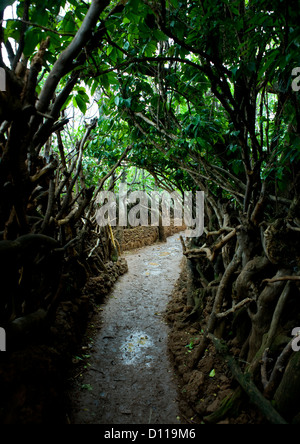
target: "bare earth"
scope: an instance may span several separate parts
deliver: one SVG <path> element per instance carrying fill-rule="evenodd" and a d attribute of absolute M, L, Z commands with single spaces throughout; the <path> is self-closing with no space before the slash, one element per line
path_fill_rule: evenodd
<path fill-rule="evenodd" d="M 98 322 L 102 325 L 95 339 L 92 350 L 87 351 L 90 355 L 88 370 L 77 377 L 72 392 L 72 422 L 76 424 L 180 424 L 177 400 L 177 386 L 173 376 L 173 370 L 168 358 L 167 345 L 169 329 L 165 323 L 163 316 L 176 282 L 179 278 L 182 253 L 179 234 L 168 238 L 167 244 L 158 244 L 126 254 L 130 272 L 120 278 L 106 303 L 102 306 L 98 316 Z"/>

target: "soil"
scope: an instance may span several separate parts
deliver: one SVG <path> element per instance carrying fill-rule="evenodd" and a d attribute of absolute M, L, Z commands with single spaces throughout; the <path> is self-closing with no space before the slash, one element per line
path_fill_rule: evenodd
<path fill-rule="evenodd" d="M 168 345 L 172 361 L 177 377 L 179 389 L 179 404 L 182 420 L 190 424 L 208 424 L 212 423 L 223 424 L 260 424 L 264 421 L 260 413 L 250 405 L 247 397 L 242 394 L 240 402 L 236 408 L 229 412 L 223 417 L 215 416 L 216 412 L 238 392 L 239 386 L 233 378 L 227 366 L 217 353 L 212 345 L 208 347 L 203 358 L 195 369 L 191 364 L 191 358 L 199 343 L 206 326 L 205 319 L 191 323 L 185 322 L 192 308 L 187 306 L 187 293 L 189 289 L 189 281 L 185 259 L 183 260 L 180 277 L 175 286 L 172 297 L 167 308 L 166 318 L 171 328 L 171 332 L 169 336 Z M 238 360 L 239 349 L 232 347 L 231 352 Z"/>
<path fill-rule="evenodd" d="M 57 310 L 51 329 L 47 324 L 44 329 L 39 328 L 30 335 L 24 335 L 24 340 L 12 348 L 10 343 L 7 353 L 0 353 L 0 424 L 66 424 L 66 418 L 67 402 L 65 394 L 66 381 L 72 361 L 72 357 L 81 342 L 89 315 L 94 306 L 95 293 L 104 295 L 109 293 L 118 278 L 127 271 L 127 264 L 125 260 L 121 260 L 115 263 L 111 262 L 106 264 L 106 272 L 102 272 L 97 278 L 90 279 L 84 289 L 75 287 L 76 279 L 68 278 L 65 294 Z"/>
<path fill-rule="evenodd" d="M 176 378 L 168 356 L 168 335 L 170 331 L 164 316 L 166 308 L 180 274 L 180 266 L 182 259 L 182 248 L 178 234 L 168 238 L 167 243 L 153 245 L 140 250 L 125 253 L 130 271 L 120 278 L 116 284 L 112 293 L 101 304 L 97 305 L 96 312 L 90 323 L 84 343 L 78 355 L 73 358 L 74 367 L 72 381 L 69 393 L 71 407 L 70 422 L 76 424 L 179 424 L 183 422 L 179 410 Z"/>

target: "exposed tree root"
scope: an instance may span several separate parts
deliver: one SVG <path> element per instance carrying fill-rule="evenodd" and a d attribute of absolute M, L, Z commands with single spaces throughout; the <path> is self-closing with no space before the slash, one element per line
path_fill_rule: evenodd
<path fill-rule="evenodd" d="M 213 343 L 217 351 L 223 358 L 227 364 L 234 377 L 238 382 L 249 398 L 251 402 L 259 409 L 267 420 L 269 422 L 273 424 L 288 424 L 274 408 L 270 402 L 265 398 L 254 384 L 250 379 L 250 375 L 244 374 L 241 370 L 235 359 L 229 354 L 228 349 L 225 344 L 211 334 L 210 333 L 209 338 Z"/>

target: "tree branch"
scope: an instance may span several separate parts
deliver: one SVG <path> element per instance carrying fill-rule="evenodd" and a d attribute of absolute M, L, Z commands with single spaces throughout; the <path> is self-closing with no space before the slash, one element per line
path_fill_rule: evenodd
<path fill-rule="evenodd" d="M 226 236 L 211 248 L 201 247 L 203 248 L 198 249 L 186 250 L 183 254 L 189 258 L 197 257 L 200 255 L 206 254 L 208 259 L 212 262 L 213 262 L 216 256 L 216 253 L 220 250 L 234 237 L 235 237 L 240 226 L 232 230 L 227 236 Z"/>
<path fill-rule="evenodd" d="M 225 312 L 221 313 L 219 313 L 216 315 L 218 319 L 221 319 L 226 317 L 230 314 L 234 313 L 241 308 L 253 301 L 253 299 L 251 298 L 247 298 L 237 304 L 233 307 Z"/>
<path fill-rule="evenodd" d="M 284 281 L 300 281 L 300 276 L 284 276 L 282 277 L 270 279 L 266 279 L 262 281 L 262 284 L 266 283 L 269 284 Z"/>
<path fill-rule="evenodd" d="M 25 33 L 27 28 L 27 24 L 25 23 L 29 18 L 29 14 L 30 0 L 25 0 L 24 3 L 23 19 L 24 21 L 22 24 L 21 32 L 18 49 L 15 56 L 14 60 L 12 64 L 12 69 L 14 72 L 22 55 L 25 45 Z"/>
<path fill-rule="evenodd" d="M 154 122 L 149 119 L 140 112 L 136 113 L 135 112 L 135 116 L 139 117 L 145 121 L 145 122 L 154 127 L 160 132 L 166 136 L 167 137 L 174 141 L 178 141 L 178 137 L 168 132 L 161 128 Z"/>
<path fill-rule="evenodd" d="M 248 396 L 253 404 L 261 411 L 264 416 L 270 423 L 275 424 L 288 424 L 274 408 L 270 402 L 266 399 L 264 397 L 253 382 L 250 379 L 247 374 L 244 374 L 233 356 L 229 355 L 229 350 L 228 352 L 227 346 L 214 336 L 212 334 L 208 334 L 209 338 L 213 343 L 215 347 L 217 352 L 221 355 L 227 364 L 232 374 L 237 381 Z"/>
<path fill-rule="evenodd" d="M 70 44 L 67 49 L 63 51 L 54 65 L 52 70 L 49 75 L 40 94 L 37 110 L 41 112 L 46 112 L 48 108 L 49 104 L 60 81 L 72 68 L 72 63 L 78 56 L 91 37 L 100 15 L 109 4 L 111 0 L 93 0 L 81 27 Z"/>

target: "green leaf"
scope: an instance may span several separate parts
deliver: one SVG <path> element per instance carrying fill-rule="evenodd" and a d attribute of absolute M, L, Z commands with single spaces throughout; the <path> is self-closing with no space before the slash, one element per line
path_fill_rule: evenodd
<path fill-rule="evenodd" d="M 124 50 L 127 51 L 128 51 L 129 47 L 130 49 L 130 44 L 128 40 L 127 43 L 126 41 L 123 47 Z"/>
<path fill-rule="evenodd" d="M 275 67 L 277 64 L 276 60 L 279 57 L 281 53 L 280 50 L 276 49 L 278 50 L 273 51 L 267 55 L 269 56 L 267 58 L 266 56 L 265 62 L 260 70 L 259 75 L 264 75 L 270 69 L 271 65 L 275 62 Z"/>
<path fill-rule="evenodd" d="M 137 11 L 139 10 L 140 2 L 140 0 L 129 0 L 128 5 L 127 3 L 128 10 Z"/>
<path fill-rule="evenodd" d="M 44 8 L 41 14 L 41 10 L 36 9 L 32 15 L 31 19 L 32 23 L 38 24 L 42 26 L 49 27 L 49 13 Z"/>
<path fill-rule="evenodd" d="M 210 372 L 209 377 L 214 378 L 216 374 L 215 369 L 214 369 Z"/>
<path fill-rule="evenodd" d="M 157 41 L 168 41 L 168 38 L 162 31 L 158 30 L 154 30 L 154 37 L 155 37 Z"/>
<path fill-rule="evenodd" d="M 114 47 L 111 48 L 113 49 L 109 48 L 106 55 L 110 56 L 111 60 L 115 63 L 117 62 L 119 56 L 123 54 L 116 48 Z"/>
<path fill-rule="evenodd" d="M 179 7 L 179 3 L 178 0 L 169 0 L 169 3 L 176 9 L 180 8 Z"/>
<path fill-rule="evenodd" d="M 75 106 L 79 108 L 82 113 L 85 114 L 87 110 L 87 103 L 85 99 L 79 94 L 78 94 L 73 98 L 73 102 Z"/>
<path fill-rule="evenodd" d="M 36 29 L 36 28 L 31 27 L 26 31 L 25 36 L 25 41 L 24 54 L 27 58 L 28 57 L 32 56 L 39 43 L 43 40 L 42 32 L 41 31 Z"/>
<path fill-rule="evenodd" d="M 81 388 L 89 391 L 93 391 L 93 387 L 89 384 L 83 384 L 81 387 Z"/>
<path fill-rule="evenodd" d="M 236 66 L 232 68 L 231 71 L 233 75 L 233 78 L 236 79 L 238 71 L 239 71 L 239 67 L 237 66 Z"/>
<path fill-rule="evenodd" d="M 118 82 L 117 74 L 114 72 L 110 72 L 108 75 L 108 77 L 110 85 L 119 85 L 119 80 Z"/>
<path fill-rule="evenodd" d="M 194 348 L 194 340 L 192 339 L 190 343 L 188 345 L 184 346 L 190 350 L 188 351 L 192 351 Z"/>
<path fill-rule="evenodd" d="M 155 43 L 153 42 L 151 42 L 145 46 L 144 49 L 144 53 L 146 57 L 152 57 L 153 55 L 156 51 L 157 47 Z"/>
<path fill-rule="evenodd" d="M 74 12 L 71 11 L 67 12 L 61 24 L 61 29 L 62 31 L 67 33 L 72 32 L 76 33 L 76 27 L 74 18 L 73 13 Z"/>
<path fill-rule="evenodd" d="M 107 52 L 107 56 L 111 56 L 109 55 L 113 52 L 114 48 L 111 44 L 108 48 L 106 54 Z"/>
<path fill-rule="evenodd" d="M 4 29 L 4 39 L 5 43 L 7 42 L 8 38 L 12 38 L 18 41 L 20 37 L 21 29 L 22 25 L 21 22 L 13 21 L 9 21 Z"/>
<path fill-rule="evenodd" d="M 101 83 L 105 90 L 108 91 L 110 87 L 109 79 L 107 74 L 105 74 L 101 76 Z"/>

